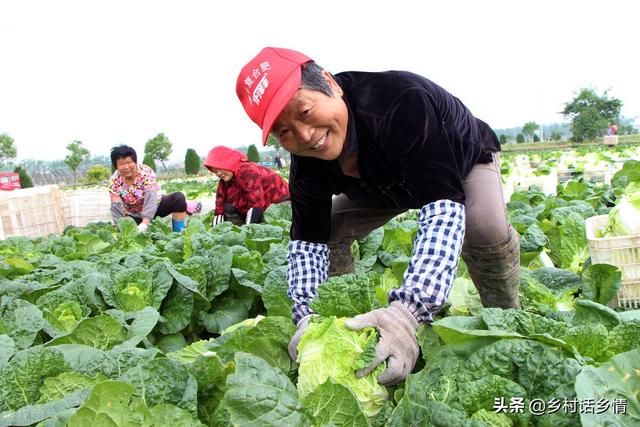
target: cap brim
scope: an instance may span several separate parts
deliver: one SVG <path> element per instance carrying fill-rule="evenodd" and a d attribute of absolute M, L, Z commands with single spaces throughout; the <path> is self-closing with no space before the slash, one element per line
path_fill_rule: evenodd
<path fill-rule="evenodd" d="M 301 69 L 299 65 L 287 78 L 280 86 L 269 103 L 264 118 L 262 128 L 263 133 L 262 137 L 263 141 L 263 146 L 265 146 L 269 134 L 274 123 L 284 108 L 300 87 L 301 79 Z"/>

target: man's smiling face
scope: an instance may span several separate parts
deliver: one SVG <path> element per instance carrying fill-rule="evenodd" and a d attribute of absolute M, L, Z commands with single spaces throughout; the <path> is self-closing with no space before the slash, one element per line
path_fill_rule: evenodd
<path fill-rule="evenodd" d="M 335 160 L 342 152 L 347 137 L 348 110 L 342 98 L 343 91 L 327 71 L 325 77 L 335 96 L 329 96 L 319 91 L 300 88 L 289 101 L 272 126 L 271 133 L 276 137 L 283 148 L 292 154 L 308 157 L 313 157 L 324 160 Z"/>

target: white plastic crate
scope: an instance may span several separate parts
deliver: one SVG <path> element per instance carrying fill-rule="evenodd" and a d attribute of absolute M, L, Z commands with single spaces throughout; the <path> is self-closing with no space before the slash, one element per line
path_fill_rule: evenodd
<path fill-rule="evenodd" d="M 65 226 L 71 226 L 82 227 L 90 223 L 103 221 L 106 222 L 111 222 L 110 201 L 110 197 L 107 189 L 86 189 L 84 190 L 64 191 L 60 193 L 60 196 L 63 209 Z"/>
<path fill-rule="evenodd" d="M 549 175 L 534 176 L 532 171 L 523 176 L 513 176 L 509 179 L 513 185 L 513 191 L 525 191 L 534 186 L 539 188 L 545 195 L 555 195 L 557 190 L 558 176 L 556 171 L 552 170 Z"/>
<path fill-rule="evenodd" d="M 577 179 L 581 177 L 586 181 L 606 184 L 610 185 L 613 174 L 613 171 L 610 169 L 602 169 L 585 171 L 581 174 L 571 169 L 562 169 L 557 171 L 558 183 L 564 183 L 572 179 Z"/>
<path fill-rule="evenodd" d="M 617 307 L 632 309 L 640 308 L 640 235 L 630 236 L 606 237 L 602 238 L 596 237 L 599 230 L 606 227 L 608 220 L 608 215 L 600 215 L 586 219 L 586 230 L 592 263 L 604 263 L 614 265 L 622 271 L 622 282 L 617 297 Z"/>
<path fill-rule="evenodd" d="M 528 156 L 526 155 L 516 155 L 514 159 L 517 168 L 524 169 L 531 169 L 532 165 L 531 164 Z"/>
<path fill-rule="evenodd" d="M 612 135 L 610 136 L 604 136 L 603 139 L 603 144 L 608 145 L 617 145 L 619 141 L 619 136 L 617 135 Z"/>
<path fill-rule="evenodd" d="M 514 191 L 514 187 L 512 182 L 510 180 L 506 180 L 508 181 L 502 183 L 502 191 L 503 199 L 504 203 L 508 203 Z"/>
<path fill-rule="evenodd" d="M 583 176 L 586 181 L 590 181 L 610 185 L 613 173 L 610 169 L 601 169 L 597 170 L 584 171 Z"/>
<path fill-rule="evenodd" d="M 625 162 L 632 159 L 626 158 L 622 158 L 614 161 L 610 165 L 612 176 L 619 171 L 623 169 Z"/>
<path fill-rule="evenodd" d="M 573 170 L 569 169 L 558 169 L 557 172 L 558 182 L 560 183 L 564 183 L 572 179 Z"/>

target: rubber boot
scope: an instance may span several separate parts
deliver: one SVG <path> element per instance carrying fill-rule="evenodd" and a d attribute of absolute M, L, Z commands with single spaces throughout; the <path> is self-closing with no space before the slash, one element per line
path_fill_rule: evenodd
<path fill-rule="evenodd" d="M 328 243 L 329 253 L 329 277 L 338 276 L 344 274 L 355 273 L 355 263 L 353 255 L 351 252 L 351 245 L 353 241 L 350 239 L 337 239 L 339 240 L 332 241 Z"/>
<path fill-rule="evenodd" d="M 178 220 L 172 219 L 172 231 L 178 233 L 185 228 L 185 220 Z"/>
<path fill-rule="evenodd" d="M 519 236 L 516 230 L 509 226 L 509 235 L 505 241 L 489 246 L 475 246 L 464 243 L 462 253 L 462 257 L 466 264 L 473 282 L 477 289 L 484 307 L 514 308 L 520 309 L 519 295 L 520 277 L 520 243 Z"/>

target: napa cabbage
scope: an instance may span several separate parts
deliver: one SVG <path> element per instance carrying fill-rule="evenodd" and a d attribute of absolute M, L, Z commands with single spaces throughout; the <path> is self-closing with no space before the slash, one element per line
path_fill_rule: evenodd
<path fill-rule="evenodd" d="M 605 234 L 607 236 L 628 236 L 640 234 L 640 182 L 633 182 L 627 186 L 622 196 L 616 205 L 609 213 L 609 219 Z"/>
<path fill-rule="evenodd" d="M 459 277 L 455 279 L 450 292 L 448 300 L 450 306 L 448 310 L 449 314 L 454 316 L 477 315 L 482 308 L 482 305 L 479 294 L 471 279 Z"/>
<path fill-rule="evenodd" d="M 313 319 L 307 327 L 298 347 L 298 361 L 300 365 L 298 373 L 298 395 L 303 402 L 313 391 L 326 382 L 330 382 L 344 386 L 356 397 L 364 414 L 370 417 L 375 416 L 383 407 L 388 395 L 386 388 L 377 382 L 377 377 L 385 367 L 385 363 L 381 364 L 369 374 L 361 378 L 356 377 L 355 371 L 369 365 L 375 356 L 375 346 L 377 342 L 377 332 L 372 328 L 366 328 L 360 331 L 352 331 L 346 328 L 344 324 L 346 318 L 338 318 L 333 316 L 317 319 Z"/>
<path fill-rule="evenodd" d="M 168 272 L 166 263 L 156 263 L 149 270 L 142 267 L 136 267 L 124 269 L 116 273 L 113 279 L 100 284 L 98 287 L 102 293 L 106 303 L 125 312 L 133 312 L 141 310 L 148 306 L 160 310 L 161 305 L 173 283 L 173 276 Z"/>
<path fill-rule="evenodd" d="M 152 298 L 150 282 L 130 282 L 128 283 L 120 283 L 123 285 L 116 294 L 116 299 L 123 310 L 129 312 L 139 310 L 149 305 L 150 305 Z"/>
<path fill-rule="evenodd" d="M 49 319 L 52 325 L 66 332 L 70 331 L 76 323 L 84 317 L 83 308 L 75 301 L 65 301 L 55 308 Z"/>

